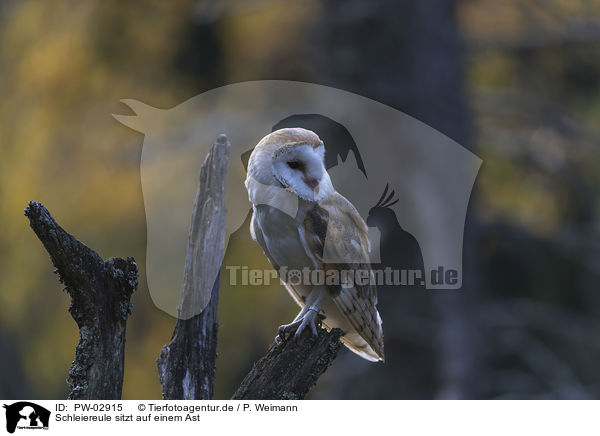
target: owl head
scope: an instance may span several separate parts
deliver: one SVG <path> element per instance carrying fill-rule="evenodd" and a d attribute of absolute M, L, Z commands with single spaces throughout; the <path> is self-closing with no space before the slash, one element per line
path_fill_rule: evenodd
<path fill-rule="evenodd" d="M 262 184 L 280 187 L 295 194 L 306 201 L 319 201 L 326 198 L 334 192 L 331 181 L 324 164 L 325 152 L 324 144 L 314 132 L 300 128 L 286 128 L 275 131 L 264 137 L 255 148 L 249 160 L 248 169 L 248 179 L 253 178 Z"/>

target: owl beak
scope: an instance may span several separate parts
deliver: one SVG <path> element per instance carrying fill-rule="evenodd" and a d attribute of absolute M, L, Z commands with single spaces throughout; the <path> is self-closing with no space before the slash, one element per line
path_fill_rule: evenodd
<path fill-rule="evenodd" d="M 318 192 L 319 182 L 319 181 L 313 178 L 305 178 L 304 181 L 307 186 L 316 193 Z"/>

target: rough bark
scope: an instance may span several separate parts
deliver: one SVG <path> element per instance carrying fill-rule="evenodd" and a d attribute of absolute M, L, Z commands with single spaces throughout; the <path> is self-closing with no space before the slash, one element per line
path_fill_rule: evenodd
<path fill-rule="evenodd" d="M 138 284 L 137 266 L 133 258 L 111 258 L 105 261 L 94 251 L 68 233 L 57 223 L 43 204 L 31 201 L 25 210 L 25 214 L 29 219 L 31 227 L 41 241 L 48 252 L 60 278 L 71 298 L 69 311 L 79 327 L 80 336 L 76 351 L 75 359 L 70 369 L 68 381 L 71 388 L 68 399 L 120 399 L 123 381 L 126 322 L 132 307 L 130 299 Z"/>
<path fill-rule="evenodd" d="M 170 343 L 163 347 L 157 363 L 163 399 L 212 399 L 215 374 L 215 363 L 217 352 L 217 309 L 220 277 L 214 278 L 219 269 L 224 250 L 225 228 L 225 190 L 226 174 L 230 145 L 225 135 L 221 135 L 209 153 L 201 169 L 200 176 L 200 184 L 194 204 L 178 319 Z"/>
<path fill-rule="evenodd" d="M 209 304 L 202 313 L 186 320 L 180 319 L 178 320 L 170 342 L 162 348 L 160 356 L 157 361 L 160 382 L 163 399 L 212 399 L 215 374 L 215 364 L 217 352 L 217 313 L 219 286 L 218 278 L 213 287 Z"/>
<path fill-rule="evenodd" d="M 244 379 L 231 399 L 273 400 L 294 399 L 303 399 L 319 378 L 332 363 L 342 345 L 339 339 L 342 334 L 341 330 L 335 329 L 328 332 L 324 329 L 319 329 L 318 336 L 314 337 L 306 332 L 297 339 L 293 338 L 283 343 L 276 343 L 271 346 L 264 357 L 259 360 Z"/>

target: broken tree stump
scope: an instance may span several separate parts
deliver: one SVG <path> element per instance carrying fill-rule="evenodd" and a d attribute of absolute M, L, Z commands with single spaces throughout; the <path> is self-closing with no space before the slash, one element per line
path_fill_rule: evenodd
<path fill-rule="evenodd" d="M 226 173 L 230 149 L 230 145 L 225 135 L 220 135 L 207 156 L 200 170 L 200 183 L 194 203 L 178 319 L 170 342 L 162 348 L 157 364 L 163 399 L 212 399 L 217 349 L 217 310 L 220 278 L 219 272 L 224 252 L 225 236 L 225 193 Z"/>
<path fill-rule="evenodd" d="M 55 220 L 43 204 L 31 201 L 25 211 L 31 226 L 49 254 L 61 281 L 71 298 L 69 311 L 79 327 L 80 336 L 75 355 L 75 359 L 70 369 L 68 380 L 71 389 L 68 399 L 121 399 L 124 367 L 126 322 L 132 307 L 130 299 L 138 284 L 138 273 L 137 266 L 133 258 L 111 258 L 105 261 L 94 251 L 65 231 Z"/>

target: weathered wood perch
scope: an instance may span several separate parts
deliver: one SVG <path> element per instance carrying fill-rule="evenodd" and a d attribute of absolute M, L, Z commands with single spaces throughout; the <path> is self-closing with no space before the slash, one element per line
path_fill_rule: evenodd
<path fill-rule="evenodd" d="M 69 311 L 79 327 L 80 336 L 75 355 L 75 359 L 70 369 L 68 381 L 71 388 L 68 399 L 120 399 L 122 393 L 126 323 L 132 307 L 130 299 L 138 284 L 137 266 L 133 258 L 111 258 L 105 261 L 94 251 L 61 228 L 43 204 L 31 201 L 25 210 L 25 214 L 29 219 L 31 227 L 41 241 L 48 252 L 60 278 L 71 298 Z"/>
<path fill-rule="evenodd" d="M 339 339 L 342 334 L 341 330 L 335 328 L 329 332 L 321 328 L 318 332 L 318 337 L 313 337 L 307 330 L 298 338 L 290 338 L 285 342 L 271 345 L 266 355 L 257 362 L 249 373 L 231 399 L 271 400 L 282 399 L 303 399 L 319 378 L 332 363 L 342 345 Z"/>
<path fill-rule="evenodd" d="M 220 276 L 215 277 L 220 268 L 224 252 L 225 226 L 225 194 L 226 174 L 230 148 L 226 135 L 221 135 L 213 146 L 201 167 L 199 188 L 194 202 L 179 311 L 179 316 L 170 343 L 164 346 L 157 361 L 159 377 L 163 399 L 212 399 L 217 349 L 217 312 Z"/>
<path fill-rule="evenodd" d="M 212 290 L 210 303 L 203 312 L 187 320 L 179 319 L 176 324 L 171 340 L 168 344 L 163 346 L 157 362 L 162 398 L 175 400 L 190 399 L 212 399 L 216 367 L 217 343 L 217 314 L 219 283 L 218 278 Z"/>

